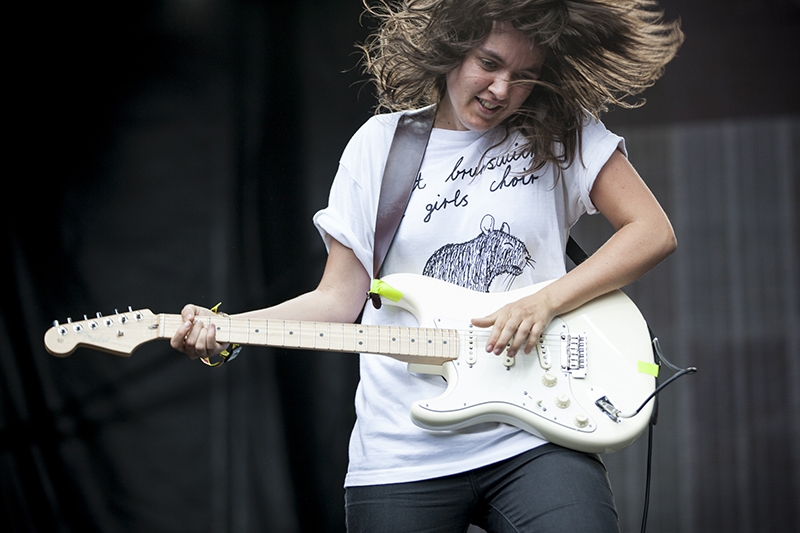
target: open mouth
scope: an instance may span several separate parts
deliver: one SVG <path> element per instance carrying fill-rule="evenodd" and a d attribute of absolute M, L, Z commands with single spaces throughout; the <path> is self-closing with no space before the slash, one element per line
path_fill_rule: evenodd
<path fill-rule="evenodd" d="M 500 108 L 502 106 L 499 104 L 494 104 L 486 100 L 480 98 L 476 98 L 481 106 L 482 107 L 488 111 L 494 111 Z"/>

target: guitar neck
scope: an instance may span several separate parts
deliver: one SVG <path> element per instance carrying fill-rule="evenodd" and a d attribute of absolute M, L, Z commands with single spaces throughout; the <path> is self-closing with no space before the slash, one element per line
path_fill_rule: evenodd
<path fill-rule="evenodd" d="M 217 328 L 216 337 L 219 342 L 298 349 L 378 354 L 388 356 L 403 362 L 438 365 L 457 358 L 459 353 L 459 336 L 456 330 L 450 329 L 386 326 L 242 318 L 217 316 L 213 317 L 197 317 L 208 324 L 213 322 Z M 155 316 L 158 320 L 159 338 L 170 338 L 183 322 L 180 315 L 161 314 Z"/>

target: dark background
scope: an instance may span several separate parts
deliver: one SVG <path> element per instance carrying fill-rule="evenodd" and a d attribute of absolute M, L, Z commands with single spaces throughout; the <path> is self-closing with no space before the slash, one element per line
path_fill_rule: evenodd
<path fill-rule="evenodd" d="M 213 370 L 171 351 L 166 342 L 149 343 L 128 359 L 81 349 L 65 360 L 46 354 L 41 337 L 52 321 L 131 307 L 176 313 L 189 301 L 234 312 L 269 305 L 316 286 L 326 253 L 310 219 L 324 205 L 340 151 L 373 108 L 372 92 L 359 73 L 353 44 L 366 36 L 371 22 L 358 23 L 362 5 L 356 0 L 244 1 L 125 1 L 93 5 L 36 5 L 6 21 L 18 35 L 9 48 L 9 133 L 3 241 L 7 262 L 0 301 L 0 523 L 15 531 L 343 531 L 343 485 L 358 359 L 350 354 L 306 353 L 247 347 L 235 363 Z M 800 1 L 788 0 L 662 0 L 668 19 L 681 17 L 688 40 L 659 83 L 645 93 L 649 104 L 638 110 L 613 110 L 604 121 L 627 138 L 632 160 L 672 217 L 681 243 L 675 255 L 629 289 L 676 363 L 701 369 L 664 392 L 657 435 L 650 531 L 790 531 L 798 521 L 800 485 L 800 356 L 798 352 L 798 177 L 800 145 Z M 624 531 L 636 530 L 642 506 L 645 442 L 607 458 Z M 581 243 L 593 250 L 609 232 L 606 224 L 595 216 L 575 229 Z"/>

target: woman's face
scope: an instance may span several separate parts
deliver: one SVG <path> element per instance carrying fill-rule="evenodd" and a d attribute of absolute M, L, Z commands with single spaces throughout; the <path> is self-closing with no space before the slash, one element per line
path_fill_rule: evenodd
<path fill-rule="evenodd" d="M 497 23 L 484 42 L 468 53 L 460 65 L 446 76 L 446 93 L 438 108 L 435 127 L 454 130 L 488 131 L 516 112 L 529 95 L 533 87 L 533 83 L 540 75 L 545 53 L 541 48 L 533 44 L 524 34 L 507 23 Z"/>

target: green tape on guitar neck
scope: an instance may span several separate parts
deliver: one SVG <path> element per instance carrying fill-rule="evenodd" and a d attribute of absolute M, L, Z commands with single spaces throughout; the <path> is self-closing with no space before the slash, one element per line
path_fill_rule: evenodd
<path fill-rule="evenodd" d="M 651 375 L 654 377 L 658 377 L 659 371 L 659 365 L 650 362 L 638 361 L 638 372 L 645 374 Z"/>
<path fill-rule="evenodd" d="M 370 293 L 374 293 L 386 298 L 394 302 L 397 302 L 402 299 L 402 292 L 394 288 L 381 280 L 373 279 L 371 284 Z"/>

